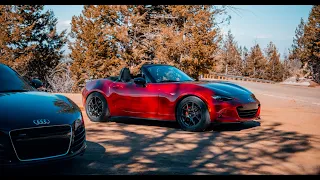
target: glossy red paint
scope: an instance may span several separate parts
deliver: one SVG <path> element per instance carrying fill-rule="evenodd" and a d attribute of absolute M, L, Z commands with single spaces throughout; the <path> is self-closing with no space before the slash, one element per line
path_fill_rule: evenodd
<path fill-rule="evenodd" d="M 133 82 L 129 82 L 127 83 L 114 81 L 107 79 L 99 79 L 88 82 L 82 92 L 83 100 L 83 104 L 85 105 L 87 96 L 93 92 L 100 92 L 105 98 L 109 106 L 110 116 L 114 117 L 121 116 L 150 119 L 173 121 L 176 119 L 175 114 L 178 103 L 184 98 L 188 96 L 196 96 L 203 100 L 207 106 L 210 116 L 212 122 L 239 122 L 257 119 L 260 114 L 260 103 L 254 96 L 254 101 L 248 101 L 245 96 L 240 95 L 229 101 L 219 101 L 212 98 L 216 92 L 212 90 L 200 85 L 206 82 L 198 82 L 194 81 L 190 82 L 179 82 L 157 83 L 147 83 L 144 87 Z M 258 110 L 254 116 L 250 118 L 241 118 L 236 110 L 239 107 L 254 106 L 252 105 L 258 106 Z"/>

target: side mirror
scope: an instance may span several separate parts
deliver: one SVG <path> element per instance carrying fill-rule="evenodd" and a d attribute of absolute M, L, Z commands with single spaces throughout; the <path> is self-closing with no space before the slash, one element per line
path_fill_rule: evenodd
<path fill-rule="evenodd" d="M 32 79 L 31 82 L 31 86 L 32 86 L 37 89 L 42 87 L 43 85 L 42 81 L 41 81 L 38 79 Z"/>
<path fill-rule="evenodd" d="M 145 86 L 146 82 L 146 80 L 145 79 L 141 77 L 136 77 L 138 78 L 134 78 L 134 82 L 135 84 Z"/>

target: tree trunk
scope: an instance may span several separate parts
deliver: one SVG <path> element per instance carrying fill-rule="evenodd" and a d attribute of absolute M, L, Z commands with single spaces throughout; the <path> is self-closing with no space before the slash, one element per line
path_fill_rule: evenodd
<path fill-rule="evenodd" d="M 225 73 L 227 76 L 228 68 L 228 64 L 226 64 Z"/>

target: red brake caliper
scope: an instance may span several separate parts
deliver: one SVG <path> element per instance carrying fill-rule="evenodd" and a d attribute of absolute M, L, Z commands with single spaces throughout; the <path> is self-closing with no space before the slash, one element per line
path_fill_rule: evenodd
<path fill-rule="evenodd" d="M 187 103 L 187 109 L 185 115 L 188 116 L 188 112 L 189 108 Z"/>

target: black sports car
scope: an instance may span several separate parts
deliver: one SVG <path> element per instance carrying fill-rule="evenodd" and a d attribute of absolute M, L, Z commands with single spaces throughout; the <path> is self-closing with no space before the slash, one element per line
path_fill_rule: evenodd
<path fill-rule="evenodd" d="M 65 96 L 46 93 L 36 90 L 43 84 L 38 80 L 34 80 L 29 83 L 18 74 L 17 72 L 5 65 L 0 64 L 0 166 L 15 166 L 59 160 L 68 159 L 83 154 L 86 148 L 86 136 L 85 127 L 81 111 L 76 104 Z"/>

